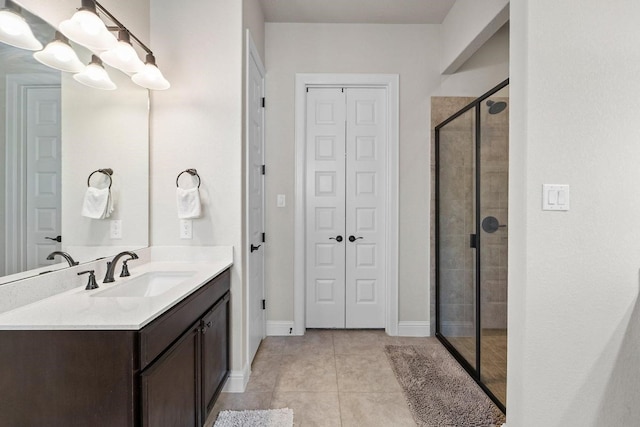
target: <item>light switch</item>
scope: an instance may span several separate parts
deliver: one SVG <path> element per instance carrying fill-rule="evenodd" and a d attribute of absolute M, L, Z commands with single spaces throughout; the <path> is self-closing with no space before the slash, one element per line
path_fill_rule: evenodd
<path fill-rule="evenodd" d="M 545 210 L 568 211 L 570 207 L 569 185 L 548 184 L 543 184 L 543 191 L 542 198 L 543 200 L 542 209 Z"/>
<path fill-rule="evenodd" d="M 283 194 L 278 194 L 277 197 L 277 207 L 285 207 L 286 203 L 285 195 Z"/>

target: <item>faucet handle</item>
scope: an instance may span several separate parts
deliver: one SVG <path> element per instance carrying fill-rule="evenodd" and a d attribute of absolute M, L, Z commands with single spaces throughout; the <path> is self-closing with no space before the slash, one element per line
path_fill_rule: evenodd
<path fill-rule="evenodd" d="M 85 290 L 91 290 L 96 289 L 99 287 L 96 281 L 95 277 L 94 270 L 89 270 L 77 273 L 77 275 L 82 275 L 88 273 L 89 273 L 89 277 L 88 282 L 85 288 Z"/>
<path fill-rule="evenodd" d="M 113 276 L 113 272 L 111 272 L 111 277 L 109 277 L 110 275 L 110 273 L 112 261 L 108 261 L 105 275 L 103 282 L 104 283 L 109 283 L 114 281 Z M 114 267 L 115 269 L 115 264 Z"/>
<path fill-rule="evenodd" d="M 123 261 L 122 270 L 120 276 L 121 277 L 126 277 L 130 276 L 130 274 L 127 263 L 130 260 L 125 260 Z"/>

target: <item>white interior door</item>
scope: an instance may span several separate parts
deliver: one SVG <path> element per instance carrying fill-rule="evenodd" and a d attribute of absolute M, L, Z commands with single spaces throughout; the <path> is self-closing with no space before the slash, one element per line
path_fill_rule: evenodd
<path fill-rule="evenodd" d="M 248 259 L 248 341 L 249 361 L 252 361 L 265 334 L 264 297 L 264 169 L 264 110 L 262 101 L 264 94 L 264 70 L 254 48 L 250 46 L 249 51 L 247 79 L 247 165 L 248 231 L 247 235 Z"/>
<path fill-rule="evenodd" d="M 309 88 L 307 95 L 307 121 L 306 216 L 307 220 L 306 231 L 306 326 L 312 328 L 345 328 L 345 164 L 345 129 L 346 107 L 345 94 L 342 88 Z"/>
<path fill-rule="evenodd" d="M 386 220 L 385 213 L 387 124 L 386 119 L 386 90 L 382 88 L 309 88 L 307 95 L 306 231 L 306 326 L 312 328 L 383 328 L 385 324 L 385 250 Z"/>
<path fill-rule="evenodd" d="M 53 87 L 31 87 L 26 90 L 27 113 L 25 133 L 26 151 L 26 182 L 27 186 L 26 197 L 27 226 L 26 239 L 27 269 L 32 269 L 60 261 L 47 261 L 46 257 L 51 252 L 60 249 L 60 243 L 46 238 L 54 238 L 60 235 L 61 225 L 60 213 L 61 209 L 61 138 L 60 89 Z"/>
<path fill-rule="evenodd" d="M 385 324 L 386 230 L 386 148 L 387 138 L 386 89 L 351 88 L 347 90 L 346 145 L 346 234 L 348 235 L 346 243 L 346 328 L 383 328 Z"/>

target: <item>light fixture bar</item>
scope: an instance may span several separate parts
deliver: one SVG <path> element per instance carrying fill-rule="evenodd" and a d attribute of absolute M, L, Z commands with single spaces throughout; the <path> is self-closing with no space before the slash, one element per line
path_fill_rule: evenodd
<path fill-rule="evenodd" d="M 119 31 L 123 30 L 128 32 L 130 38 L 136 41 L 139 46 L 148 54 L 153 54 L 153 52 L 125 26 L 116 18 L 103 6 L 96 0 L 95 3 L 96 9 L 100 10 L 103 14 L 107 16 L 116 26 L 107 26 L 107 29 L 111 31 Z"/>

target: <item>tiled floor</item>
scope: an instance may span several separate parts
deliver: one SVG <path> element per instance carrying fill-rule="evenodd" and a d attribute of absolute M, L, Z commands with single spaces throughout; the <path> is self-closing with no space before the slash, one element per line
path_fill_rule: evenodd
<path fill-rule="evenodd" d="M 222 393 L 205 425 L 211 427 L 220 410 L 263 409 L 288 407 L 294 410 L 294 426 L 385 426 L 415 426 L 403 394 L 384 352 L 384 346 L 388 344 L 417 344 L 436 338 L 411 338 L 389 337 L 383 331 L 321 330 L 308 330 L 302 337 L 269 337 L 264 340 L 253 362 L 251 378 L 245 393 Z"/>
<path fill-rule="evenodd" d="M 506 329 L 482 329 L 481 352 L 481 374 L 483 382 L 502 403 L 506 405 L 506 386 L 507 364 L 507 333 Z M 450 343 L 454 345 L 465 358 L 475 364 L 475 337 L 447 337 Z"/>

